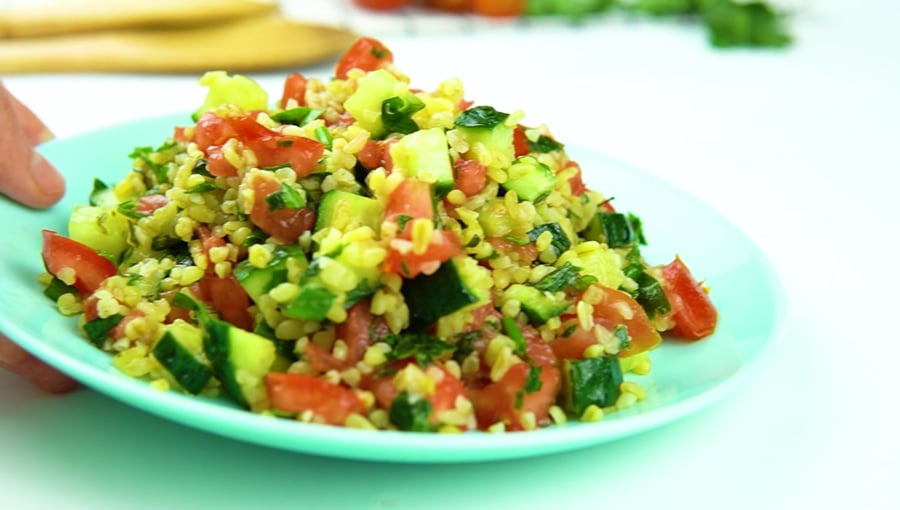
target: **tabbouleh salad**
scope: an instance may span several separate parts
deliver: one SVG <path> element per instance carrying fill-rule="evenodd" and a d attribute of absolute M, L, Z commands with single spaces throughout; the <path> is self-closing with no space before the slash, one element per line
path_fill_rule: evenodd
<path fill-rule="evenodd" d="M 410 79 L 395 67 L 391 51 L 375 39 L 361 37 L 338 62 L 333 80 L 319 80 L 291 72 L 274 108 L 262 86 L 244 76 L 210 71 L 199 80 L 209 90 L 204 104 L 161 145 L 134 149 L 132 171 L 112 186 L 97 180 L 88 205 L 75 206 L 65 236 L 44 230 L 45 292 L 65 315 L 79 315 L 79 326 L 91 343 L 112 355 L 113 366 L 162 390 L 225 397 L 249 411 L 306 422 L 361 428 L 435 432 L 531 430 L 572 420 L 593 421 L 645 398 L 644 389 L 624 375 L 650 373 L 650 352 L 665 336 L 696 340 L 712 334 L 718 317 L 707 293 L 678 257 L 664 266 L 647 263 L 639 249 L 646 243 L 638 215 L 617 211 L 609 199 L 584 185 L 581 169 L 545 126 L 524 126 L 522 112 L 507 113 L 465 99 L 460 80 L 446 79 L 430 92 L 410 88 Z"/>

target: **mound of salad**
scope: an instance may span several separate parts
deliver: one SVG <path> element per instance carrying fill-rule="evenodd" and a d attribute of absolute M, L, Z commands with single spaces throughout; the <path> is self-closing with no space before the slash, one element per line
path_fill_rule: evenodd
<path fill-rule="evenodd" d="M 646 241 L 638 215 L 616 210 L 611 199 L 585 185 L 583 170 L 545 125 L 527 126 L 521 111 L 507 113 L 465 98 L 461 81 L 447 78 L 432 91 L 418 90 L 394 64 L 392 52 L 376 39 L 361 37 L 338 62 L 332 79 L 323 80 L 290 73 L 276 101 L 253 79 L 220 71 L 207 72 L 199 82 L 208 89 L 205 103 L 162 141 L 133 149 L 132 167 L 117 184 L 95 180 L 88 203 L 74 207 L 66 234 L 43 230 L 43 285 L 62 313 L 76 317 L 87 340 L 111 355 L 114 367 L 161 390 L 226 399 L 249 411 L 302 422 L 370 429 L 424 432 L 523 431 L 574 421 L 594 421 L 647 397 L 638 377 L 651 372 L 651 353 L 664 339 L 697 340 L 713 334 L 718 316 L 706 289 L 677 255 L 667 264 L 649 264 L 640 252 Z"/>

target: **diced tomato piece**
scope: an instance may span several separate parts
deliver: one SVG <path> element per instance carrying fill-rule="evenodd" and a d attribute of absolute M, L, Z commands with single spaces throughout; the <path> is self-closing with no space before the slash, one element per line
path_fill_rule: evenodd
<path fill-rule="evenodd" d="M 512 241 L 502 237 L 489 237 L 485 240 L 490 243 L 497 252 L 509 256 L 512 260 L 517 261 L 522 265 L 528 265 L 538 258 L 539 253 L 536 247 L 533 243 L 521 244 Z"/>
<path fill-rule="evenodd" d="M 236 133 L 227 121 L 211 112 L 208 112 L 203 114 L 197 122 L 194 128 L 194 141 L 200 150 L 206 151 L 208 147 L 221 145 L 230 138 L 236 137 Z"/>
<path fill-rule="evenodd" d="M 159 194 L 152 194 L 140 197 L 135 207 L 135 211 L 142 214 L 149 215 L 156 211 L 158 209 L 168 204 L 169 200 L 165 195 Z"/>
<path fill-rule="evenodd" d="M 402 180 L 390 194 L 385 211 L 385 221 L 398 222 L 400 217 L 404 217 L 408 219 L 423 218 L 433 218 L 434 214 L 433 194 L 431 184 L 412 178 Z M 404 231 L 408 231 L 412 226 L 412 222 L 407 220 Z"/>
<path fill-rule="evenodd" d="M 227 119 L 229 123 L 236 133 L 239 140 L 253 151 L 260 167 L 267 167 L 289 163 L 299 179 L 305 177 L 314 171 L 319 160 L 324 153 L 324 144 L 314 139 L 299 136 L 287 135 L 271 130 L 260 124 L 252 116 L 242 116 Z"/>
<path fill-rule="evenodd" d="M 260 167 L 265 167 L 289 164 L 300 179 L 314 172 L 319 160 L 324 153 L 325 147 L 321 142 L 307 137 L 287 135 L 271 130 L 257 122 L 254 116 L 250 115 L 222 118 L 208 112 L 201 117 L 196 124 L 194 138 L 199 148 L 205 152 L 208 158 L 207 167 L 211 174 L 219 176 L 232 176 L 237 175 L 236 169 L 221 155 L 221 146 L 230 139 L 236 139 L 253 152 Z"/>
<path fill-rule="evenodd" d="M 315 371 L 319 373 L 324 373 L 330 370 L 343 370 L 349 368 L 350 364 L 334 356 L 327 348 L 315 343 L 311 342 L 304 347 L 304 357 Z"/>
<path fill-rule="evenodd" d="M 473 100 L 460 99 L 456 105 L 458 110 L 463 111 L 467 110 L 474 104 Z"/>
<path fill-rule="evenodd" d="M 673 318 L 675 325 L 671 331 L 673 335 L 686 339 L 700 339 L 712 334 L 716 328 L 718 316 L 717 311 L 706 291 L 695 279 L 688 268 L 678 256 L 671 263 L 663 267 L 664 289 L 673 309 Z"/>
<path fill-rule="evenodd" d="M 555 402 L 560 386 L 560 371 L 555 365 L 536 365 L 532 368 L 528 363 L 522 362 L 510 367 L 501 379 L 479 388 L 469 388 L 466 392 L 474 407 L 479 428 L 485 429 L 498 422 L 504 423 L 507 431 L 524 431 L 523 414 L 529 412 L 534 414 L 536 426 L 548 423 L 549 409 Z M 538 370 L 539 388 L 530 388 L 534 391 L 525 391 L 532 370 Z"/>
<path fill-rule="evenodd" d="M 268 373 L 265 377 L 265 384 L 268 396 L 273 408 L 285 412 L 300 413 L 311 411 L 329 425 L 344 425 L 350 413 L 365 414 L 366 408 L 364 404 L 353 390 L 332 383 L 324 379 L 308 375 L 293 373 Z"/>
<path fill-rule="evenodd" d="M 92 248 L 69 238 L 62 236 L 51 230 L 42 230 L 43 239 L 42 256 L 44 264 L 48 272 L 56 276 L 65 268 L 72 268 L 75 272 L 75 279 L 74 286 L 82 296 L 86 296 L 97 290 L 105 279 L 117 274 L 117 268 L 111 261 L 100 255 Z"/>
<path fill-rule="evenodd" d="M 569 184 L 571 192 L 574 196 L 581 196 L 587 189 L 583 181 L 582 172 L 580 165 L 574 161 L 569 160 L 564 166 L 564 168 L 576 168 L 577 172 L 573 176 L 569 178 Z M 609 210 L 604 207 L 608 212 L 615 212 L 610 210 Z M 604 202 L 604 206 L 609 203 L 608 202 Z"/>
<path fill-rule="evenodd" d="M 620 323 L 626 326 L 630 339 L 627 347 L 619 351 L 619 357 L 628 357 L 654 348 L 660 344 L 662 339 L 659 333 L 652 325 L 643 307 L 628 294 L 619 290 L 603 287 L 604 296 L 601 302 L 594 305 L 594 321 L 613 332 Z"/>
<path fill-rule="evenodd" d="M 518 157 L 526 155 L 530 152 L 527 141 L 527 138 L 523 128 L 521 126 L 517 126 L 513 132 L 513 142 L 514 146 L 515 156 Z"/>
<path fill-rule="evenodd" d="M 369 139 L 363 148 L 356 155 L 359 162 L 365 169 L 372 170 L 382 165 L 383 157 L 383 149 L 379 141 Z"/>
<path fill-rule="evenodd" d="M 186 128 L 182 126 L 175 126 L 173 133 L 173 140 L 179 142 L 186 143 L 190 141 L 190 137 L 188 137 L 186 132 Z"/>
<path fill-rule="evenodd" d="M 310 207 L 294 208 L 288 207 L 272 210 L 264 198 L 281 191 L 281 183 L 274 178 L 266 178 L 260 175 L 255 175 L 252 184 L 254 192 L 254 202 L 250 214 L 250 221 L 270 236 L 284 243 L 293 243 L 305 232 L 312 229 L 315 224 L 315 213 Z"/>
<path fill-rule="evenodd" d="M 343 340 L 348 346 L 346 361 L 349 365 L 354 365 L 364 357 L 366 351 L 371 344 L 385 337 L 389 331 L 386 323 L 383 317 L 373 318 L 370 307 L 370 301 L 364 299 L 350 307 L 347 311 L 347 317 L 345 321 L 336 325 L 335 338 Z"/>
<path fill-rule="evenodd" d="M 292 72 L 286 77 L 283 89 L 283 93 L 279 105 L 283 108 L 285 108 L 289 99 L 294 99 L 298 105 L 302 106 L 306 104 L 305 96 L 307 87 L 308 80 L 301 74 L 297 72 Z"/>
<path fill-rule="evenodd" d="M 456 408 L 457 400 L 460 396 L 467 398 L 463 382 L 443 367 L 433 365 L 423 369 L 430 376 L 436 380 L 440 379 L 434 386 L 434 391 L 426 397 L 433 408 L 428 418 L 432 424 L 439 425 L 439 415 L 444 411 Z M 393 384 L 393 374 L 414 362 L 410 359 L 395 362 L 390 367 L 390 375 L 383 375 L 375 377 L 366 376 L 361 383 L 361 387 L 373 393 L 378 407 L 384 409 L 389 409 L 400 392 Z M 436 369 L 440 374 L 435 373 Z"/>
<path fill-rule="evenodd" d="M 439 268 L 440 264 L 463 252 L 461 242 L 455 233 L 448 231 L 434 230 L 429 244 L 423 253 L 418 254 L 413 251 L 412 242 L 406 239 L 396 238 L 390 242 L 388 253 L 382 266 L 382 270 L 389 273 L 395 273 L 407 278 L 412 278 L 420 274 L 432 274 Z"/>
<path fill-rule="evenodd" d="M 591 332 L 584 329 L 577 325 L 567 336 L 557 338 L 549 343 L 555 355 L 561 359 L 582 359 L 587 348 L 598 343 L 596 336 Z"/>
<path fill-rule="evenodd" d="M 213 272 L 207 272 L 199 282 L 199 297 L 204 301 L 210 304 L 213 309 L 217 311 L 220 318 L 225 321 L 244 330 L 251 331 L 255 325 L 249 310 L 251 303 L 249 296 L 234 276 L 230 274 L 225 278 L 220 278 Z"/>
<path fill-rule="evenodd" d="M 335 76 L 339 79 L 346 79 L 349 71 L 353 69 L 359 69 L 368 72 L 381 68 L 385 65 L 393 62 L 393 54 L 385 45 L 376 39 L 369 37 L 360 37 L 339 60 L 335 69 Z"/>
<path fill-rule="evenodd" d="M 477 160 L 459 159 L 453 164 L 455 187 L 468 196 L 472 196 L 482 191 L 485 187 L 487 183 L 487 167 Z"/>

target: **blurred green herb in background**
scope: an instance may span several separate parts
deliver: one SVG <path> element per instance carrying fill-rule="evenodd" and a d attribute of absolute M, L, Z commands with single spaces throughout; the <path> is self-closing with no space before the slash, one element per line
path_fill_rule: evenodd
<path fill-rule="evenodd" d="M 590 15 L 618 10 L 656 17 L 681 17 L 700 21 L 708 28 L 710 43 L 717 47 L 757 46 L 762 47 L 786 47 L 793 41 L 786 27 L 786 15 L 764 1 L 714 0 L 526 0 L 526 13 L 533 16 L 552 15 L 567 15 L 577 19 Z"/>

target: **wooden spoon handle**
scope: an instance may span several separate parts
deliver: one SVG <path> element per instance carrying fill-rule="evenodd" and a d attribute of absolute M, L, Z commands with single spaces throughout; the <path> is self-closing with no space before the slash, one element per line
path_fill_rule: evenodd
<path fill-rule="evenodd" d="M 113 31 L 33 39 L 12 39 L 0 41 L 0 73 L 77 72 L 195 73 L 210 70 L 225 70 L 231 72 L 260 70 L 307 65 L 335 57 L 351 45 L 356 36 L 352 31 L 340 28 L 294 22 L 274 17 L 254 17 L 238 22 L 192 28 Z"/>
<path fill-rule="evenodd" d="M 273 0 L 163 0 L 141 1 L 77 0 L 60 0 L 52 3 L 8 8 L 0 11 L 0 39 L 7 38 L 39 37 L 43 36 L 120 29 L 151 27 L 179 27 L 214 24 L 227 20 L 233 20 L 272 13 L 278 9 L 278 3 Z"/>

